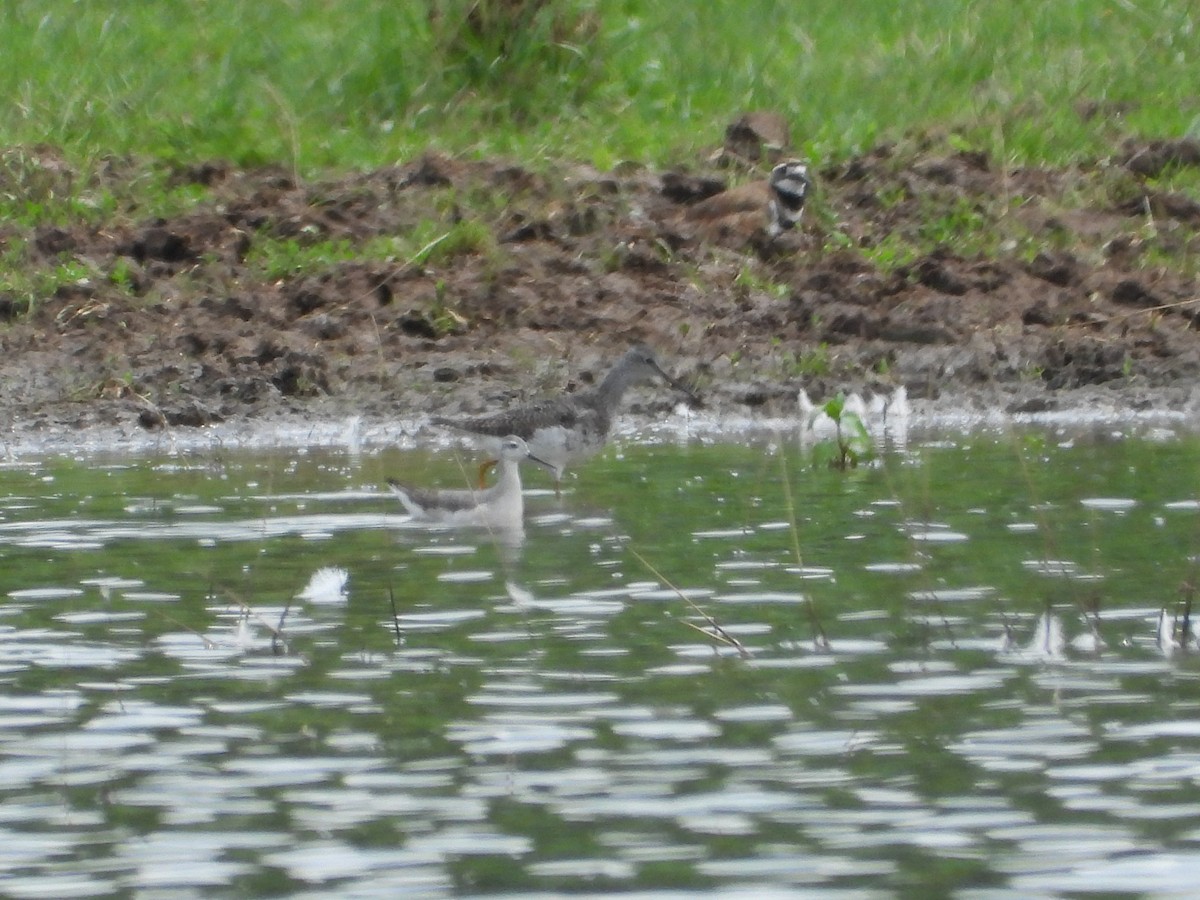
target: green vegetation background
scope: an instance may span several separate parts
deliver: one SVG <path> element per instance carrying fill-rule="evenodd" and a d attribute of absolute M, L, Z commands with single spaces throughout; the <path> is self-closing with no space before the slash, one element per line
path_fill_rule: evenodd
<path fill-rule="evenodd" d="M 724 125 L 742 109 L 778 110 L 789 119 L 799 152 L 819 163 L 839 160 L 881 141 L 933 129 L 1002 160 L 1060 164 L 1110 153 L 1115 134 L 1177 137 L 1200 132 L 1200 51 L 1195 0 L 905 0 L 717 0 L 210 0 L 92 1 L 5 0 L 0 40 L 0 148 L 50 143 L 79 164 L 115 153 L 182 161 L 221 157 L 243 165 L 278 161 L 302 172 L 383 166 L 431 149 L 466 155 L 514 155 L 534 164 L 540 159 L 576 159 L 607 167 L 623 158 L 652 163 L 685 160 L 718 142 Z"/>

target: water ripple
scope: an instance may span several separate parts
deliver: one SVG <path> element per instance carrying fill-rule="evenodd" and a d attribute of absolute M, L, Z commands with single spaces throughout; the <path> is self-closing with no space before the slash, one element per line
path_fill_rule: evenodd
<path fill-rule="evenodd" d="M 1130 438 L 1118 449 L 1055 437 L 1029 473 L 1011 466 L 1012 442 L 926 440 L 919 432 L 902 457 L 883 447 L 878 466 L 851 473 L 806 468 L 786 512 L 777 474 L 761 460 L 785 445 L 692 443 L 600 454 L 560 498 L 548 490 L 527 491 L 529 533 L 520 545 L 409 522 L 376 487 L 404 449 L 213 456 L 211 452 L 0 467 L 0 543 L 8 578 L 0 626 L 0 868 L 11 896 L 179 895 L 449 896 L 465 892 L 542 896 L 620 891 L 733 896 L 890 896 L 935 870 L 947 895 L 1125 892 L 1188 895 L 1200 832 L 1200 730 L 1195 723 L 1195 617 L 1185 575 L 1195 565 L 1194 502 L 1178 486 L 1196 448 L 1172 437 L 1142 457 Z M 693 603 L 748 647 L 748 657 L 698 631 L 713 628 Z"/>

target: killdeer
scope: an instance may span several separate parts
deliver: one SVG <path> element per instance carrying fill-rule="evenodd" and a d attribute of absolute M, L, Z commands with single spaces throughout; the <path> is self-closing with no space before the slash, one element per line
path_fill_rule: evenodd
<path fill-rule="evenodd" d="M 773 241 L 799 223 L 811 183 L 806 165 L 796 160 L 788 160 L 774 166 L 768 179 L 744 184 L 719 193 L 688 208 L 684 218 L 698 225 L 709 239 L 719 240 L 734 237 L 748 238 L 764 227 L 768 240 Z"/>

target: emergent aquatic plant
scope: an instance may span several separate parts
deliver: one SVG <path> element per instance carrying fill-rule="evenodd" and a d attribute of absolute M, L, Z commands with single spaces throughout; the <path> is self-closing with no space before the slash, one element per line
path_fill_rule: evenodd
<path fill-rule="evenodd" d="M 847 408 L 847 400 L 844 393 L 840 392 L 813 411 L 818 417 L 824 415 L 832 422 L 833 432 L 829 438 L 821 440 L 813 446 L 813 463 L 823 462 L 830 467 L 843 471 L 857 466 L 874 455 L 875 447 L 861 415 L 856 410 Z"/>

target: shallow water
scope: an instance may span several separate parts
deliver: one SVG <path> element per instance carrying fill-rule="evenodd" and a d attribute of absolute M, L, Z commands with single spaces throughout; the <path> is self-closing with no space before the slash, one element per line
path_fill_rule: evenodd
<path fill-rule="evenodd" d="M 1178 628 L 1200 550 L 1197 438 L 1158 431 L 1145 438 L 1108 425 L 1085 434 L 927 432 L 886 450 L 880 465 L 843 473 L 812 467 L 791 432 L 726 442 L 713 437 L 623 443 L 569 477 L 561 499 L 541 472 L 527 473 L 527 524 L 523 536 L 429 529 L 410 522 L 381 484 L 386 475 L 460 486 L 476 462 L 468 455 L 375 449 L 241 452 L 163 447 L 139 456 L 23 456 L 0 469 L 0 894 L 24 898 L 122 894 L 424 896 L 635 889 L 662 895 L 737 894 L 1039 896 L 1106 891 L 1187 894 L 1200 870 L 1200 676 L 1195 638 Z"/>

